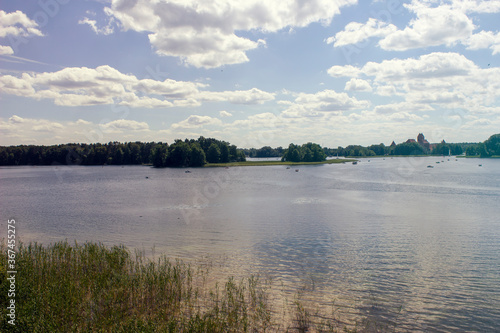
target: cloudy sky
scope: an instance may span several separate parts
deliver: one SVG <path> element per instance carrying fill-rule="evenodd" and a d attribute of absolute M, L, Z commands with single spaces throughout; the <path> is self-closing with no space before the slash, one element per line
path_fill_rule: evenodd
<path fill-rule="evenodd" d="M 329 147 L 363 144 L 401 142 L 422 132 L 430 142 L 484 141 L 492 134 L 500 132 L 500 0 L 413 0 L 221 0 L 205 1 L 183 0 L 39 0 L 6 1 L 0 4 L 0 145 L 55 144 L 71 142 L 148 141 L 172 142 L 176 138 L 214 137 L 245 147 L 277 146 L 311 141 Z"/>

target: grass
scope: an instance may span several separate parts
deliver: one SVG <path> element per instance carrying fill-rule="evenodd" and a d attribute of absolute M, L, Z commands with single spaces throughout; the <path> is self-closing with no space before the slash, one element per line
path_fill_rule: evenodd
<path fill-rule="evenodd" d="M 330 159 L 325 161 L 317 162 L 294 162 L 272 161 L 249 161 L 241 162 L 219 163 L 207 163 L 204 167 L 224 167 L 245 166 L 263 166 L 284 165 L 288 166 L 299 165 L 312 165 L 331 164 L 346 163 L 356 161 L 356 159 Z"/>
<path fill-rule="evenodd" d="M 459 158 L 483 158 L 479 155 L 469 155 L 465 156 L 461 155 L 456 157 Z M 493 156 L 487 157 L 482 157 L 485 159 L 496 158 L 500 158 L 500 156 L 494 155 Z"/>
<path fill-rule="evenodd" d="M 7 293 L 10 283 L 3 277 L 0 283 L 0 300 L 1 312 L 0 331 L 5 332 L 296 332 L 317 331 L 328 332 L 349 331 L 346 326 L 333 319 L 326 319 L 315 325 L 311 314 L 302 303 L 297 301 L 290 305 L 283 304 L 284 309 L 274 307 L 272 298 L 274 294 L 270 284 L 256 276 L 238 280 L 230 276 L 222 283 L 210 285 L 208 277 L 211 266 L 194 267 L 178 260 L 174 261 L 162 256 L 157 259 L 147 259 L 143 253 L 137 252 L 133 255 L 123 246 L 107 247 L 99 243 L 69 244 L 65 241 L 45 247 L 36 243 L 19 246 L 16 258 L 16 327 L 7 323 Z M 7 269 L 7 247 L 3 240 L 0 244 L 0 272 L 5 278 Z"/>

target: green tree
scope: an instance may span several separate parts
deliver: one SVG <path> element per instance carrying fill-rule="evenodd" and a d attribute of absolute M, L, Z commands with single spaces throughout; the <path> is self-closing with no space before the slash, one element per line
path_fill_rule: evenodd
<path fill-rule="evenodd" d="M 193 143 L 191 145 L 190 166 L 195 167 L 200 167 L 206 164 L 206 157 L 204 152 L 202 148 L 200 147 L 198 143 Z"/>
<path fill-rule="evenodd" d="M 207 152 L 206 157 L 208 163 L 219 163 L 220 159 L 221 153 L 219 146 L 215 143 L 212 143 L 209 147 Z"/>
<path fill-rule="evenodd" d="M 167 145 L 158 145 L 152 150 L 151 157 L 151 161 L 154 167 L 162 167 L 166 166 L 167 149 Z"/>
<path fill-rule="evenodd" d="M 230 155 L 229 146 L 225 143 L 221 143 L 220 148 L 220 162 L 222 163 L 226 163 L 230 161 Z"/>
<path fill-rule="evenodd" d="M 171 167 L 182 167 L 189 166 L 190 149 L 188 144 L 180 140 L 178 140 L 168 148 L 168 152 L 165 165 Z"/>
<path fill-rule="evenodd" d="M 392 151 L 392 155 L 420 155 L 424 154 L 424 149 L 421 145 L 416 142 L 411 142 L 407 143 L 402 143 L 395 146 Z"/>
<path fill-rule="evenodd" d="M 495 156 L 500 156 L 500 134 L 496 134 L 489 137 L 484 143 L 486 154 L 488 156 L 492 156 L 497 155 Z"/>
<path fill-rule="evenodd" d="M 474 156 L 478 154 L 477 151 L 477 145 L 471 145 L 466 148 L 466 156 Z"/>

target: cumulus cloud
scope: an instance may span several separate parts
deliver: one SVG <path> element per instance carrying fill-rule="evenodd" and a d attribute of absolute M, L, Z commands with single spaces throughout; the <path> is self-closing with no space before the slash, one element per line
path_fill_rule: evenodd
<path fill-rule="evenodd" d="M 466 40 L 464 44 L 468 46 L 466 47 L 471 50 L 476 50 L 490 48 L 493 55 L 500 53 L 500 32 L 495 33 L 490 31 L 482 31 L 478 33 L 471 36 Z"/>
<path fill-rule="evenodd" d="M 333 77 L 357 77 L 360 73 L 360 69 L 356 67 L 350 65 L 342 66 L 335 65 L 335 66 L 330 67 L 327 71 L 328 74 Z"/>
<path fill-rule="evenodd" d="M 489 48 L 496 54 L 500 52 L 500 44 L 498 32 L 484 31 L 475 32 L 478 28 L 474 23 L 470 15 L 478 13 L 500 13 L 500 1 L 484 1 L 480 0 L 470 1 L 453 0 L 449 1 L 434 1 L 414 0 L 410 3 L 402 5 L 414 16 L 403 29 L 398 29 L 395 25 L 372 18 L 364 24 L 353 22 L 347 24 L 344 29 L 326 40 L 327 43 L 332 44 L 336 47 L 342 47 L 347 45 L 361 43 L 370 38 L 375 37 L 380 38 L 377 45 L 384 50 L 393 51 L 404 51 L 412 49 L 443 45 L 448 46 L 453 46 L 459 43 L 467 46 L 473 50 Z"/>
<path fill-rule="evenodd" d="M 120 119 L 111 121 L 107 121 L 99 124 L 81 119 L 74 121 L 51 121 L 46 119 L 30 118 L 25 118 L 17 115 L 13 115 L 7 119 L 0 118 L 0 129 L 3 134 L 0 138 L 0 144 L 5 145 L 19 144 L 19 142 L 30 144 L 41 144 L 46 145 L 73 142 L 81 142 L 89 143 L 115 141 L 118 140 L 124 141 L 151 140 L 151 136 L 152 132 L 147 123 L 128 119 Z"/>
<path fill-rule="evenodd" d="M 18 10 L 14 12 L 8 13 L 0 9 L 0 38 L 4 38 L 6 37 L 15 39 L 18 38 L 25 38 L 35 36 L 43 36 L 43 33 L 38 29 L 38 25 L 35 21 L 28 18 L 26 14 Z M 15 53 L 11 46 L 0 45 L 0 55 L 11 55 Z"/>
<path fill-rule="evenodd" d="M 344 111 L 360 109 L 368 107 L 371 104 L 367 101 L 361 100 L 361 101 L 344 93 L 339 93 L 333 90 L 325 90 L 313 94 L 299 93 L 293 103 L 289 103 L 288 108 L 281 113 L 285 117 L 293 118 L 306 117 L 321 117 L 325 115 L 325 113 L 335 113 L 340 114 Z"/>
<path fill-rule="evenodd" d="M 264 32 L 275 32 L 285 28 L 304 27 L 314 22 L 329 24 L 334 15 L 339 14 L 342 7 L 357 3 L 357 0 L 314 0 L 305 2 L 298 0 L 268 1 L 257 0 L 239 1 L 222 0 L 207 2 L 201 2 L 193 0 L 153 1 L 139 0 L 113 0 L 111 6 L 105 9 L 106 13 L 116 19 L 124 30 L 131 30 L 148 33 L 150 42 L 158 54 L 181 58 L 186 64 L 197 67 L 212 68 L 228 64 L 236 64 L 248 61 L 247 52 L 266 44 L 262 39 L 254 40 L 237 35 L 237 31 L 247 31 L 256 30 Z"/>
<path fill-rule="evenodd" d="M 231 113 L 224 110 L 223 110 L 219 112 L 219 115 L 222 117 L 231 117 L 232 115 Z"/>
<path fill-rule="evenodd" d="M 148 124 L 144 122 L 140 122 L 132 120 L 122 119 L 118 119 L 120 120 L 116 120 L 106 123 L 100 125 L 103 130 L 108 131 L 114 132 L 131 131 L 140 131 L 149 130 L 149 126 Z"/>
<path fill-rule="evenodd" d="M 210 125 L 221 125 L 222 121 L 219 119 L 208 116 L 192 115 L 186 119 L 180 122 L 173 124 L 172 127 L 173 129 L 184 128 L 197 128 Z"/>
<path fill-rule="evenodd" d="M 161 81 L 149 79 L 138 79 L 134 75 L 124 74 L 109 66 L 105 65 L 94 68 L 78 67 L 66 68 L 57 72 L 36 73 L 32 74 L 24 73 L 19 77 L 8 75 L 0 76 L 0 87 L 3 93 L 37 99 L 52 99 L 56 105 L 71 106 L 112 104 L 119 104 L 134 107 L 154 108 L 159 107 L 186 107 L 199 106 L 203 102 L 228 102 L 238 104 L 261 104 L 274 98 L 274 94 L 257 89 L 218 92 L 202 90 L 208 86 L 206 84 L 168 79 Z"/>
<path fill-rule="evenodd" d="M 235 104 L 260 104 L 274 99 L 274 94 L 266 92 L 256 88 L 251 89 L 246 91 L 230 91 L 216 92 L 204 91 L 199 93 L 199 98 L 204 101 L 228 101 Z"/>
<path fill-rule="evenodd" d="M 461 10 L 450 5 L 440 5 L 436 7 L 431 7 L 426 3 L 418 1 L 414 1 L 410 4 L 406 4 L 405 7 L 416 15 L 415 19 L 411 20 L 409 24 L 405 29 L 392 32 L 384 37 L 379 43 L 382 49 L 389 50 L 404 51 L 410 49 L 432 46 L 443 45 L 451 46 L 462 40 L 466 40 L 473 33 L 475 26 L 470 18 Z"/>
<path fill-rule="evenodd" d="M 10 55 L 14 54 L 14 53 L 13 49 L 9 46 L 6 46 L 0 45 L 0 55 Z"/>
<path fill-rule="evenodd" d="M 346 91 L 363 91 L 368 92 L 372 91 L 372 88 L 369 82 L 365 80 L 361 79 L 352 78 L 351 80 L 346 83 L 345 88 Z"/>
<path fill-rule="evenodd" d="M 385 60 L 381 62 L 368 62 L 363 67 L 354 69 L 350 66 L 345 66 L 347 72 L 354 72 L 358 77 L 363 76 L 371 79 L 375 94 L 402 98 L 409 105 L 418 105 L 419 110 L 432 110 L 431 105 L 439 105 L 446 108 L 465 108 L 472 112 L 484 112 L 485 107 L 490 109 L 496 102 L 500 92 L 500 68 L 481 68 L 461 54 L 436 52 L 428 54 L 415 58 Z M 352 78 L 346 85 L 346 89 L 355 85 L 357 78 Z M 377 113 L 395 113 L 383 111 L 387 109 L 376 109 Z M 342 68 L 336 68 L 335 73 L 342 72 Z"/>
<path fill-rule="evenodd" d="M 339 47 L 351 44 L 358 44 L 372 37 L 384 37 L 393 33 L 398 30 L 395 25 L 386 23 L 376 19 L 371 18 L 364 24 L 356 22 L 352 22 L 346 25 L 343 31 L 339 32 L 333 37 L 331 37 L 326 40 L 329 45 L 333 43 L 334 47 Z"/>
<path fill-rule="evenodd" d="M 394 103 L 379 105 L 375 106 L 373 111 L 377 114 L 388 115 L 403 112 L 410 113 L 421 112 L 425 112 L 435 110 L 430 105 L 426 104 L 418 104 L 406 102 L 399 103 Z"/>

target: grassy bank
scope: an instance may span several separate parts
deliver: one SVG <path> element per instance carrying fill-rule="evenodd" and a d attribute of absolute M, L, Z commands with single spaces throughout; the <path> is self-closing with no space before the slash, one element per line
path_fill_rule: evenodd
<path fill-rule="evenodd" d="M 482 157 L 479 155 L 474 155 L 464 156 L 460 155 L 462 156 L 457 156 L 457 158 L 480 158 L 487 159 L 494 158 L 492 159 L 500 158 L 500 156 L 492 155 L 494 156 L 486 157 Z"/>
<path fill-rule="evenodd" d="M 272 161 L 248 161 L 242 162 L 220 163 L 207 163 L 204 167 L 224 167 L 245 166 L 264 166 L 283 165 L 287 166 L 302 165 L 313 165 L 330 164 L 334 164 L 352 162 L 357 160 L 355 159 L 331 159 L 326 161 L 316 162 L 294 162 Z"/>
<path fill-rule="evenodd" d="M 5 277 L 7 270 L 7 244 L 1 242 L 0 270 L 2 275 L 0 285 L 2 316 L 0 323 L 0 331 L 5 332 L 265 332 L 348 331 L 345 325 L 333 319 L 322 319 L 320 323 L 314 324 L 309 311 L 297 301 L 282 305 L 287 309 L 273 308 L 270 298 L 272 294 L 269 284 L 254 276 L 238 281 L 230 277 L 223 283 L 208 284 L 208 267 L 193 267 L 180 261 L 172 261 L 163 256 L 152 261 L 140 253 L 131 254 L 124 246 L 105 247 L 101 244 L 92 243 L 69 245 L 66 241 L 45 247 L 37 244 L 21 245 L 16 256 L 16 326 L 8 324 L 6 296 L 10 285 Z M 285 320 L 284 312 L 291 314 Z"/>

